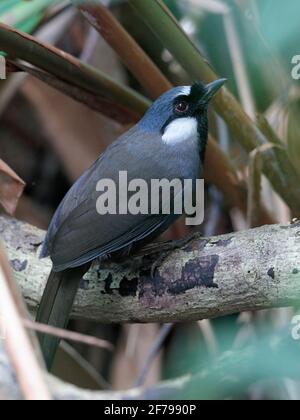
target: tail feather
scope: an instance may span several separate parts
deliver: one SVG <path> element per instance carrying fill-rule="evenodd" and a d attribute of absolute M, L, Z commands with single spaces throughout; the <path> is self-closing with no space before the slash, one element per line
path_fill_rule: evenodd
<path fill-rule="evenodd" d="M 79 286 L 81 279 L 90 267 L 90 264 L 73 269 L 69 269 L 58 273 L 57 272 L 51 271 L 39 308 L 36 319 L 37 322 L 50 325 L 55 327 L 64 329 L 67 327 L 70 317 L 73 305 Z M 39 334 L 39 339 L 41 347 L 47 367 L 50 370 L 53 364 L 54 358 L 60 342 L 58 338 L 43 334 Z"/>

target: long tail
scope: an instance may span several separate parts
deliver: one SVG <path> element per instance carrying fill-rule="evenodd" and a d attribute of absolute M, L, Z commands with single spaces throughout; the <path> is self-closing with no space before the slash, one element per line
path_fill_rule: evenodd
<path fill-rule="evenodd" d="M 37 315 L 36 320 L 37 322 L 50 325 L 59 328 L 66 328 L 69 321 L 73 305 L 79 286 L 81 280 L 90 267 L 90 264 L 74 269 L 70 269 L 57 273 L 51 270 L 42 298 Z M 60 341 L 58 338 L 43 334 L 39 334 L 39 339 L 42 351 L 48 370 L 50 370 L 53 364 L 56 352 L 58 348 Z"/>

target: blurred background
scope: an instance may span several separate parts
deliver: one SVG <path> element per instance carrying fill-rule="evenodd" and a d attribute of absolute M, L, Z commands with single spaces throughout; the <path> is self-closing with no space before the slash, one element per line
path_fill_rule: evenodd
<path fill-rule="evenodd" d="M 79 386 L 94 389 L 129 389 L 136 385 L 152 386 L 164 379 L 170 379 L 189 374 L 195 375 L 195 384 L 181 397 L 192 398 L 280 399 L 300 399 L 300 372 L 295 363 L 295 348 L 289 337 L 290 322 L 294 313 L 290 308 L 256 313 L 245 313 L 211 321 L 173 325 L 102 325 L 73 320 L 69 329 L 104 338 L 115 345 L 113 353 L 83 345 L 63 344 L 56 361 L 54 374 Z M 6 80 L 0 81 L 0 157 L 26 184 L 13 216 L 46 230 L 54 211 L 73 182 L 90 166 L 109 144 L 139 118 L 124 118 L 109 109 L 115 104 L 92 106 L 93 100 L 89 97 L 84 104 L 72 98 L 76 93 L 39 73 L 34 75 L 31 67 L 20 68 L 13 58 L 18 58 L 21 45 L 10 48 Z M 299 83 L 292 78 L 292 58 L 300 53 L 299 36 L 300 1 L 296 0 L 281 2 L 269 0 L 164 0 L 165 4 L 175 16 L 184 30 L 219 75 L 228 79 L 228 87 L 251 118 L 256 119 L 258 114 L 266 120 L 288 153 L 289 161 L 295 173 L 300 173 L 300 92 Z M 35 36 L 44 43 L 53 45 L 101 71 L 123 87 L 129 87 L 140 95 L 139 100 L 144 107 L 170 84 L 178 85 L 190 84 L 194 79 L 145 22 L 148 16 L 141 17 L 128 1 L 102 1 L 99 18 L 104 28 L 99 34 L 92 26 L 90 16 L 82 13 L 70 1 L 40 0 L 2 0 L 0 6 L 0 22 Z M 211 135 L 217 145 L 223 166 L 209 154 L 206 172 L 206 219 L 200 230 L 205 235 L 217 235 L 274 222 L 287 223 L 295 216 L 261 173 L 261 166 L 256 155 L 250 155 L 232 133 L 224 121 L 212 111 L 210 117 Z M 165 78 L 154 92 L 139 76 L 143 67 L 129 65 L 122 53 L 127 44 L 123 33 L 129 34 L 154 63 Z M 182 221 L 165 234 L 164 239 L 175 239 L 189 232 Z M 224 166 L 229 171 L 235 190 L 222 184 Z M 116 21 L 122 25 L 123 34 L 111 23 Z M 14 57 L 11 48 L 16 48 Z"/>

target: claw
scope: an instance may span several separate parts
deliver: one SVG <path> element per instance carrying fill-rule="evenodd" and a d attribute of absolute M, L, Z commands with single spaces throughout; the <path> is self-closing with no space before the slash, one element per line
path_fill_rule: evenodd
<path fill-rule="evenodd" d="M 151 267 L 151 269 L 150 274 L 152 279 L 156 278 L 155 277 L 156 270 L 161 266 L 163 262 L 166 258 L 168 254 L 167 253 L 163 253 L 154 261 Z"/>

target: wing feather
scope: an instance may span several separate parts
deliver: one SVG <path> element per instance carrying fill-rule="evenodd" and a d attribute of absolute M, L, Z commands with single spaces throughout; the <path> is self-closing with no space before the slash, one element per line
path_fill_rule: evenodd
<path fill-rule="evenodd" d="M 96 186 L 99 180 L 105 178 L 118 179 L 119 171 L 127 170 L 129 180 L 142 177 L 146 180 L 156 179 L 159 172 L 161 178 L 168 178 L 173 167 L 178 171 L 175 165 L 170 165 L 171 159 L 161 160 L 162 146 L 160 135 L 155 138 L 151 137 L 151 148 L 145 148 L 145 142 L 150 141 L 146 136 L 150 135 L 142 132 L 135 127 L 110 146 L 106 151 L 94 164 L 72 187 L 59 207 L 52 221 L 47 234 L 42 252 L 41 257 L 50 256 L 54 264 L 54 270 L 61 271 L 67 268 L 79 266 L 96 258 L 113 253 L 140 241 L 153 234 L 167 229 L 176 217 L 163 215 L 110 215 L 100 216 L 96 210 L 97 191 Z"/>

